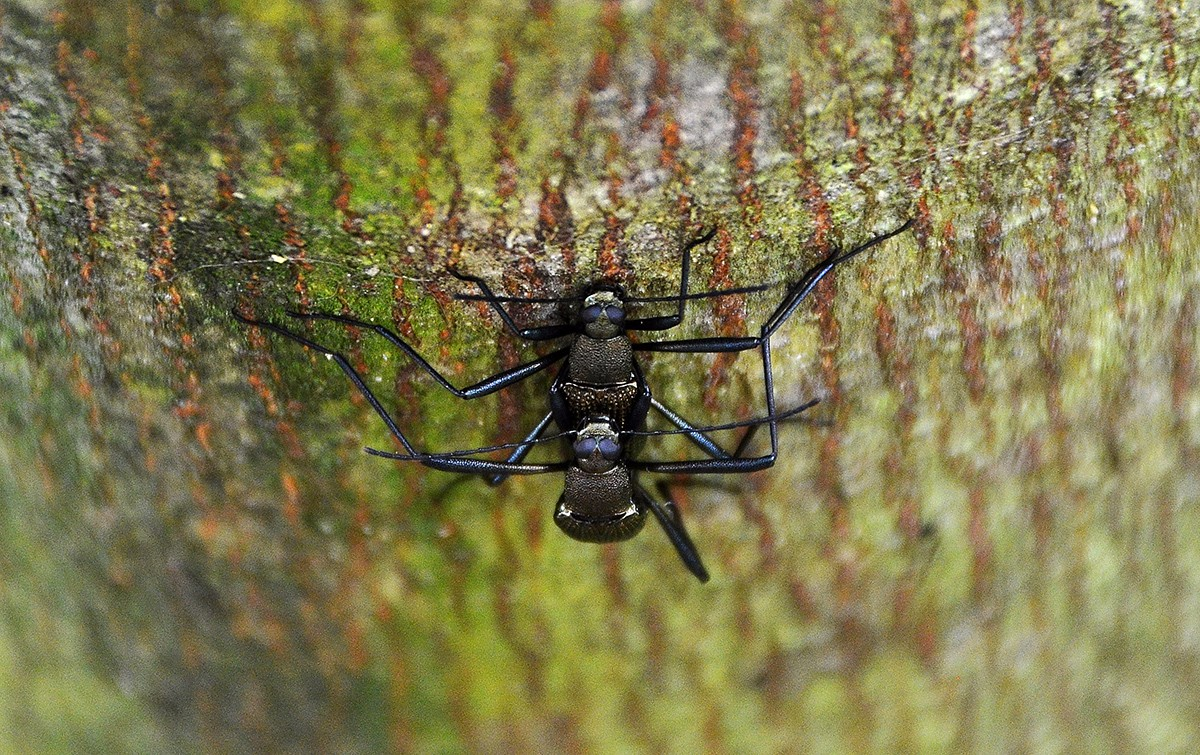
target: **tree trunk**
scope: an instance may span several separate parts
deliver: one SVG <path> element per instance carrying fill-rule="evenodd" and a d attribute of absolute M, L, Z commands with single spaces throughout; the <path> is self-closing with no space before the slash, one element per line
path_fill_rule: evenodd
<path fill-rule="evenodd" d="M 327 0 L 9 3 L 0 19 L 0 497 L 0 745 L 9 750 L 562 751 L 1193 750 L 1200 746 L 1200 466 L 1196 140 L 1200 10 L 1193 3 L 743 3 L 733 0 L 463 2 Z M 779 464 L 755 475 L 667 479 L 714 579 L 696 583 L 653 523 L 634 541 L 602 547 L 571 541 L 549 524 L 562 478 L 530 475 L 497 486 L 363 454 L 363 446 L 395 450 L 385 426 L 332 362 L 229 314 L 281 322 L 346 354 L 421 449 L 450 450 L 518 441 L 546 411 L 546 376 L 478 401 L 456 400 L 381 337 L 336 323 L 290 321 L 287 310 L 347 313 L 391 326 L 459 387 L 547 351 L 516 340 L 448 269 L 478 274 L 507 296 L 566 297 L 603 278 L 638 296 L 668 295 L 678 283 L 682 244 L 711 227 L 717 235 L 693 252 L 692 291 L 772 284 L 765 292 L 691 300 L 679 338 L 753 333 L 808 265 L 912 219 L 912 229 L 838 269 L 771 340 L 779 408 L 822 399 L 802 420 L 781 423 Z M 737 357 L 660 355 L 644 362 L 654 394 L 696 423 L 719 424 L 763 415 L 762 358 L 752 351 Z M 683 459 L 697 452 L 677 438 L 650 439 L 642 458 Z M 514 304 L 523 323 L 558 322 L 567 306 Z"/>

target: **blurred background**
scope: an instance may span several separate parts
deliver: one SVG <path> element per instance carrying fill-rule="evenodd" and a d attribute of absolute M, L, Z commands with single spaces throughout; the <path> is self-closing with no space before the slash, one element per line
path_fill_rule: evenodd
<path fill-rule="evenodd" d="M 577 752 L 1184 752 L 1200 748 L 1200 382 L 1197 146 L 1200 20 L 1193 2 L 748 2 L 736 0 L 187 0 L 4 0 L 0 15 L 0 743 L 2 751 Z M 459 387 L 546 351 L 518 341 L 446 271 L 454 265 L 514 297 L 565 297 L 603 278 L 650 297 L 677 287 L 683 243 L 710 227 L 717 235 L 693 253 L 692 290 L 785 283 L 831 252 L 911 221 L 913 227 L 830 277 L 772 341 L 779 406 L 822 403 L 782 428 L 779 464 L 752 476 L 666 478 L 713 577 L 705 586 L 689 575 L 655 524 L 627 544 L 577 544 L 550 524 L 562 477 L 531 476 L 498 486 L 363 454 L 363 445 L 395 449 L 379 419 L 329 360 L 233 319 L 230 310 L 282 322 L 289 310 L 349 313 L 393 327 Z M 480 401 L 457 401 L 379 337 L 330 322 L 296 327 L 348 355 L 421 448 L 444 450 L 518 441 L 546 411 L 547 375 Z M 761 364 L 753 351 L 738 357 L 658 355 L 643 362 L 654 394 L 695 422 L 719 424 L 762 414 Z M 758 294 L 693 301 L 680 337 L 755 333 L 782 295 L 777 285 Z M 695 449 L 665 437 L 639 451 L 645 458 L 686 459 Z M 516 305 L 523 323 L 561 322 L 563 307 Z"/>

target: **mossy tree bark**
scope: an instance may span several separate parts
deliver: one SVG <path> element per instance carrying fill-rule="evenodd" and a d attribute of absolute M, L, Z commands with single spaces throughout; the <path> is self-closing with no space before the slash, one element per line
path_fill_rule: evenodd
<path fill-rule="evenodd" d="M 1196 138 L 1200 17 L 1193 3 L 847 2 L 503 2 L 97 2 L 3 5 L 0 120 L 0 566 L 0 736 L 7 747 L 349 750 L 511 749 L 730 750 L 1194 749 L 1200 740 L 1200 625 L 1198 304 Z M 499 488 L 361 454 L 362 445 L 390 448 L 385 429 L 332 363 L 232 320 L 230 308 L 277 320 L 288 309 L 350 312 L 392 325 L 460 385 L 537 353 L 511 340 L 484 308 L 454 300 L 448 264 L 479 273 L 511 295 L 562 295 L 604 276 L 639 292 L 665 294 L 677 278 L 680 243 L 705 226 L 719 229 L 695 257 L 698 289 L 786 281 L 827 253 L 912 218 L 914 229 L 831 278 L 773 342 L 781 406 L 820 396 L 813 422 L 787 424 L 774 470 L 705 486 L 671 481 L 715 579 L 696 585 L 657 530 L 617 547 L 575 544 L 548 525 L 558 479 L 514 479 Z M 448 449 L 517 440 L 544 411 L 545 381 L 472 403 L 453 400 L 385 344 L 354 329 L 314 326 L 311 335 L 346 351 L 424 448 Z M 647 367 L 656 395 L 698 421 L 718 423 L 762 412 L 756 359 L 662 357 Z M 688 335 L 752 331 L 774 304 L 775 290 L 691 305 Z M 676 459 L 690 449 L 665 442 L 643 451 Z M 518 306 L 531 323 L 560 313 Z"/>

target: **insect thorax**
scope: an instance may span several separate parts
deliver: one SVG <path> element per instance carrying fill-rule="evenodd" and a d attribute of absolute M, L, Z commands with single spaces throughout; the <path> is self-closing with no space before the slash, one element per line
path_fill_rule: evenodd
<path fill-rule="evenodd" d="M 568 359 L 570 367 L 570 377 L 571 381 L 600 385 L 623 383 L 631 380 L 633 373 L 633 351 L 631 342 L 627 336 L 622 335 L 606 339 L 596 339 L 586 336 L 577 337 L 572 344 Z"/>

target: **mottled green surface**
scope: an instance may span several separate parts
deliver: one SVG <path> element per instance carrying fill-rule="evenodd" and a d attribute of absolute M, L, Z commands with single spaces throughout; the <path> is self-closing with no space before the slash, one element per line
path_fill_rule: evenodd
<path fill-rule="evenodd" d="M 1129 4 L 660 2 L 283 2 L 9 3 L 0 20 L 0 750 L 7 751 L 999 751 L 1185 752 L 1200 748 L 1200 419 L 1197 131 L 1200 10 L 1187 0 Z M 391 448 L 385 429 L 332 363 L 233 322 L 230 307 L 279 320 L 288 308 L 350 312 L 394 325 L 459 386 L 533 355 L 481 308 L 452 301 L 451 261 L 518 295 L 567 293 L 606 273 L 636 292 L 669 292 L 684 238 L 715 224 L 718 237 L 695 253 L 694 288 L 789 280 L 835 245 L 857 243 L 909 218 L 914 230 L 845 268 L 773 340 L 780 405 L 822 397 L 811 419 L 783 427 L 780 464 L 766 473 L 674 487 L 714 579 L 697 584 L 653 525 L 628 544 L 601 547 L 571 542 L 549 522 L 561 481 L 552 476 L 512 480 L 498 488 L 363 455 L 362 445 Z M 417 442 L 436 450 L 516 440 L 545 412 L 545 380 L 476 403 L 455 401 L 373 336 L 318 324 L 311 335 L 350 354 Z M 721 422 L 762 412 L 758 361 L 659 356 L 646 369 L 657 397 L 700 422 Z M 780 294 L 691 306 L 687 336 L 756 329 Z M 642 452 L 675 459 L 695 451 L 672 441 Z"/>

